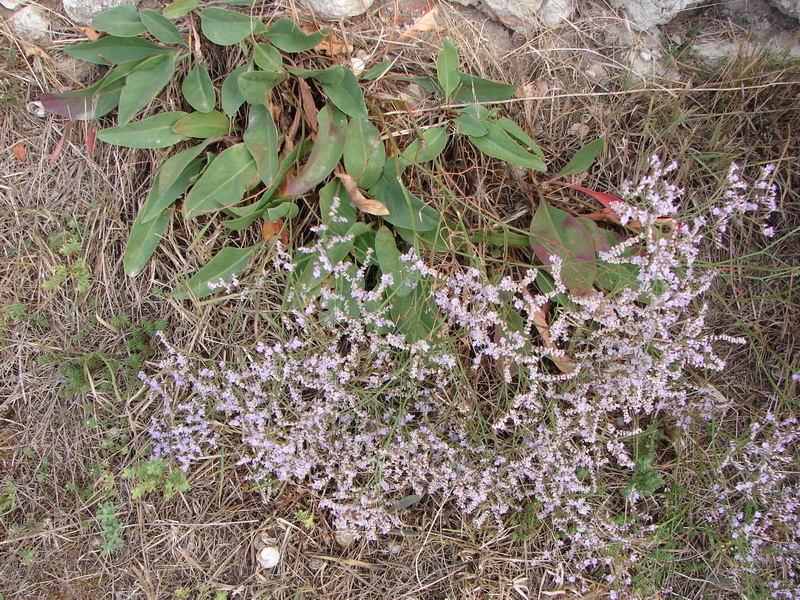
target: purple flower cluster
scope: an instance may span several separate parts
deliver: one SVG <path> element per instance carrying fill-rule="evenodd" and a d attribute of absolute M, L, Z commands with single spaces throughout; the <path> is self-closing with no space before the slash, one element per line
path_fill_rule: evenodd
<path fill-rule="evenodd" d="M 614 208 L 625 223 L 636 222 L 639 231 L 601 257 L 605 262 L 634 270 L 635 284 L 612 293 L 572 294 L 561 281 L 557 259 L 553 269 L 555 291 L 538 293 L 536 268 L 492 282 L 477 268 L 449 273 L 425 264 L 412 250 L 401 258 L 404 285 L 430 288 L 438 315 L 431 339 L 412 341 L 399 332 L 391 316 L 394 278 L 386 275 L 372 284 L 366 267 L 332 260 L 329 255 L 347 236 L 321 235 L 317 244 L 300 252 L 310 255 L 312 275 L 323 287 L 296 286 L 290 298 L 295 309 L 285 311 L 282 329 L 270 343 L 259 342 L 245 367 L 195 365 L 170 347 L 160 376 L 146 379 L 152 395 L 162 399 L 165 411 L 152 424 L 155 456 L 174 455 L 185 469 L 215 449 L 222 427 L 241 441 L 240 464 L 249 466 L 253 480 L 283 482 L 315 491 L 339 530 L 351 530 L 370 538 L 402 525 L 401 516 L 389 508 L 408 494 L 435 495 L 450 500 L 479 527 L 489 521 L 502 525 L 511 513 L 534 507 L 538 521 L 546 520 L 557 534 L 540 558 L 543 563 L 558 558 L 623 588 L 632 581 L 626 571 L 639 557 L 638 540 L 654 528 L 638 507 L 638 494 L 611 503 L 602 482 L 636 468 L 632 444 L 647 418 L 669 416 L 681 427 L 712 416 L 719 407 L 719 393 L 691 382 L 687 370 L 722 370 L 724 363 L 713 349 L 718 342 L 742 342 L 709 333 L 701 300 L 715 273 L 695 265 L 707 230 L 724 231 L 735 211 L 769 209 L 768 185 L 755 206 L 742 203 L 741 183 L 711 217 L 681 224 L 674 220 L 681 191 L 662 179 L 667 170 L 655 159 L 654 173 Z M 296 263 L 280 252 L 274 278 L 291 278 Z M 551 314 L 548 337 L 542 334 L 542 316 Z M 730 526 L 743 534 L 754 518 Z M 473 381 L 495 380 L 496 393 Z M 571 369 L 557 369 L 558 359 L 569 360 Z"/>

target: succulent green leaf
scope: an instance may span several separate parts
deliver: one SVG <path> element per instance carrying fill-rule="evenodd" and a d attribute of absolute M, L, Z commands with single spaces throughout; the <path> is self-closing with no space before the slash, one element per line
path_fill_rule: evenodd
<path fill-rule="evenodd" d="M 344 150 L 344 159 L 345 169 L 348 174 L 355 178 L 361 187 L 366 189 L 375 184 L 382 173 L 386 158 L 385 146 L 380 138 L 380 131 L 367 119 L 354 118 L 349 121 Z"/>
<path fill-rule="evenodd" d="M 394 234 L 385 226 L 381 226 L 375 234 L 375 250 L 378 263 L 382 273 L 387 274 L 392 276 L 393 282 L 391 288 L 397 296 L 402 297 L 408 296 L 414 288 L 406 284 L 406 279 L 411 279 L 416 283 L 419 277 L 416 272 L 412 275 L 407 267 L 404 266 L 400 260 L 401 254 L 396 245 Z"/>
<path fill-rule="evenodd" d="M 325 28 L 312 34 L 307 34 L 291 20 L 287 18 L 282 18 L 275 22 L 267 31 L 266 36 L 269 41 L 279 49 L 289 53 L 295 53 L 310 50 L 322 42 L 329 32 L 329 28 Z"/>
<path fill-rule="evenodd" d="M 168 226 L 170 218 L 170 210 L 163 210 L 157 217 L 146 222 L 142 222 L 142 211 L 140 211 L 130 231 L 123 256 L 123 267 L 128 276 L 135 277 L 139 274 L 155 250 Z"/>
<path fill-rule="evenodd" d="M 225 150 L 214 159 L 187 195 L 183 207 L 183 213 L 186 218 L 193 218 L 229 205 L 234 205 L 240 202 L 244 193 L 256 173 L 256 164 L 244 144 L 237 144 Z"/>
<path fill-rule="evenodd" d="M 235 69 L 228 75 L 223 83 L 221 90 L 221 102 L 223 110 L 228 116 L 233 117 L 245 101 L 239 87 L 239 77 L 250 70 L 249 65 L 244 65 Z"/>
<path fill-rule="evenodd" d="M 460 103 L 485 102 L 490 102 L 506 100 L 512 98 L 516 92 L 517 86 L 502 83 L 474 76 L 458 71 L 456 71 L 460 84 L 452 98 L 456 102 Z"/>
<path fill-rule="evenodd" d="M 419 501 L 423 497 L 420 495 L 412 494 L 405 497 L 400 500 L 386 510 L 391 513 L 398 512 L 407 508 Z"/>
<path fill-rule="evenodd" d="M 414 164 L 421 164 L 435 159 L 444 149 L 448 140 L 447 127 L 435 127 L 426 130 L 421 133 L 421 137 L 410 144 L 399 156 L 399 164 L 404 167 Z"/>
<path fill-rule="evenodd" d="M 445 38 L 443 42 L 443 47 L 437 58 L 437 79 L 446 97 L 450 97 L 455 90 L 460 85 L 460 80 L 457 74 L 457 69 L 459 65 L 458 55 L 455 47 L 449 39 Z"/>
<path fill-rule="evenodd" d="M 604 147 L 604 140 L 601 138 L 588 144 L 579 150 L 565 166 L 552 179 L 556 179 L 570 175 L 581 173 L 589 169 L 596 159 L 598 154 Z"/>
<path fill-rule="evenodd" d="M 212 138 L 227 135 L 230 130 L 230 121 L 224 114 L 218 111 L 212 111 L 208 112 L 199 112 L 191 113 L 177 122 L 173 127 L 173 132 L 186 137 L 197 138 Z"/>
<path fill-rule="evenodd" d="M 200 7 L 200 4 L 195 0 L 176 0 L 166 6 L 165 6 L 162 12 L 163 16 L 169 19 L 177 19 Z"/>
<path fill-rule="evenodd" d="M 262 246 L 264 242 L 260 242 L 254 246 L 243 248 L 226 247 L 221 249 L 212 259 L 189 280 L 184 289 L 177 289 L 171 294 L 174 299 L 186 299 L 192 297 L 199 299 L 212 294 L 217 291 L 214 285 L 221 280 L 230 282 L 234 276 L 238 276 L 247 266 L 254 253 Z"/>
<path fill-rule="evenodd" d="M 462 114 L 452 121 L 456 124 L 456 129 L 459 134 L 472 136 L 475 137 L 481 137 L 487 134 L 488 132 L 482 121 L 469 114 Z"/>
<path fill-rule="evenodd" d="M 333 104 L 340 110 L 347 115 L 354 118 L 362 118 L 366 119 L 368 115 L 362 90 L 355 75 L 350 69 L 340 65 L 336 65 L 328 70 L 333 69 L 341 72 L 341 77 L 338 83 L 334 84 L 329 84 L 322 81 L 323 90 Z"/>
<path fill-rule="evenodd" d="M 206 68 L 198 62 L 195 62 L 194 66 L 184 79 L 182 85 L 182 93 L 187 101 L 196 111 L 203 112 L 208 112 L 213 110 L 216 104 L 216 95 L 214 85 Z"/>
<path fill-rule="evenodd" d="M 480 150 L 489 156 L 538 171 L 545 171 L 546 167 L 541 159 L 525 150 L 510 137 L 508 133 L 499 126 L 486 120 L 483 124 L 487 130 L 487 134 L 479 137 L 473 136 L 468 136 L 469 140 Z"/>
<path fill-rule="evenodd" d="M 186 190 L 195 176 L 199 173 L 203 166 L 204 160 L 200 158 L 196 158 L 176 177 L 164 192 L 159 191 L 161 170 L 156 176 L 147 198 L 145 202 L 140 209 L 140 219 L 142 223 L 146 223 L 158 217 L 178 199 Z"/>
<path fill-rule="evenodd" d="M 226 46 L 236 44 L 251 35 L 265 32 L 266 28 L 263 23 L 242 13 L 215 7 L 204 8 L 199 12 L 203 34 L 210 40 L 217 45 Z"/>
<path fill-rule="evenodd" d="M 243 135 L 245 145 L 255 160 L 259 176 L 264 185 L 269 186 L 274 182 L 278 172 L 278 133 L 272 116 L 266 105 L 252 105 L 248 117 L 248 126 Z"/>
<path fill-rule="evenodd" d="M 415 231 L 428 231 L 437 229 L 440 221 L 439 214 L 407 190 L 399 179 L 393 159 L 387 159 L 383 173 L 376 184 L 369 189 L 369 196 L 383 203 L 391 213 L 382 218 L 388 222 L 398 227 Z"/>
<path fill-rule="evenodd" d="M 190 163 L 202 153 L 211 141 L 210 139 L 198 145 L 188 148 L 172 156 L 166 160 L 159 170 L 158 175 L 158 193 L 163 194 L 188 167 Z M 150 214 L 145 215 L 146 220 L 152 218 Z"/>
<path fill-rule="evenodd" d="M 377 79 L 381 77 L 388 72 L 392 64 L 392 59 L 388 59 L 374 65 L 362 74 L 360 78 L 364 81 L 369 81 Z"/>
<path fill-rule="evenodd" d="M 299 196 L 305 193 L 321 182 L 332 172 L 342 155 L 346 138 L 347 128 L 347 120 L 344 114 L 332 105 L 326 105 L 318 113 L 318 136 L 307 162 L 297 176 L 288 183 L 286 193 L 291 196 Z"/>
<path fill-rule="evenodd" d="M 118 123 L 121 127 L 126 124 L 158 94 L 174 76 L 175 68 L 174 53 L 163 55 L 158 55 L 144 61 L 129 74 L 125 81 L 125 87 L 121 90 L 118 113 Z"/>
<path fill-rule="evenodd" d="M 256 65 L 262 69 L 268 71 L 276 71 L 282 68 L 283 64 L 283 60 L 279 51 L 273 46 L 269 44 L 255 44 L 253 50 L 253 59 Z"/>
<path fill-rule="evenodd" d="M 565 286 L 574 293 L 589 293 L 597 277 L 597 254 L 592 236 L 578 218 L 550 205 L 542 199 L 533 217 L 530 228 L 531 238 L 530 242 L 535 255 L 543 264 L 552 265 L 551 256 L 555 255 L 562 260 L 561 278 Z"/>
<path fill-rule="evenodd" d="M 96 15 L 92 22 L 92 26 L 96 29 L 114 36 L 123 37 L 135 37 L 147 31 L 147 27 L 143 23 L 136 8 L 133 5 L 123 4 L 104 11 Z"/>
<path fill-rule="evenodd" d="M 103 65 L 133 62 L 159 54 L 165 54 L 172 53 L 171 49 L 158 46 L 146 40 L 136 37 L 126 38 L 128 37 L 106 36 L 96 41 L 65 47 L 62 51 L 73 57 L 84 61 Z"/>
<path fill-rule="evenodd" d="M 163 43 L 168 44 L 187 46 L 187 45 L 176 26 L 161 14 L 154 10 L 150 9 L 142 9 L 139 14 L 140 19 L 154 37 Z"/>
<path fill-rule="evenodd" d="M 159 114 L 149 118 L 122 126 L 103 129 L 97 133 L 97 138 L 108 143 L 131 148 L 162 148 L 171 146 L 187 138 L 176 134 L 172 130 L 173 125 L 188 113 L 180 111 L 174 111 Z"/>
<path fill-rule="evenodd" d="M 238 79 L 238 84 L 240 92 L 245 101 L 251 104 L 264 104 L 268 103 L 270 90 L 285 78 L 285 73 L 279 73 L 272 71 L 249 71 L 241 74 Z"/>
<path fill-rule="evenodd" d="M 544 161 L 545 157 L 544 153 L 534 140 L 520 127 L 513 121 L 505 117 L 500 118 L 493 121 L 537 156 Z"/>

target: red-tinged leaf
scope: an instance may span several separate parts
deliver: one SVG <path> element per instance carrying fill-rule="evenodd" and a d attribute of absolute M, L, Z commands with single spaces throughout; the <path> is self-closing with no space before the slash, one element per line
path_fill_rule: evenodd
<path fill-rule="evenodd" d="M 63 148 L 66 139 L 74 124 L 74 121 L 70 121 L 65 124 L 64 129 L 62 135 L 57 144 L 51 156 L 49 165 L 52 167 L 56 162 Z"/>
<path fill-rule="evenodd" d="M 571 189 L 583 192 L 590 195 L 603 205 L 607 210 L 612 210 L 610 206 L 612 202 L 623 202 L 623 200 L 612 194 L 597 191 L 578 185 L 569 183 L 559 180 L 555 180 L 550 183 L 562 185 Z"/>
<path fill-rule="evenodd" d="M 92 126 L 88 128 L 86 135 L 86 143 L 87 153 L 89 157 L 92 157 L 94 153 L 96 141 L 96 129 Z"/>

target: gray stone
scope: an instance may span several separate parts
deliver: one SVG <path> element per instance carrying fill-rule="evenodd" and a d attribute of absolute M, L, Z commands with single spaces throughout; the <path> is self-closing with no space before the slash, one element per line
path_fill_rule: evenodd
<path fill-rule="evenodd" d="M 302 3 L 313 11 L 317 17 L 328 20 L 337 20 L 352 17 L 363 14 L 374 2 L 374 0 L 302 0 Z"/>
<path fill-rule="evenodd" d="M 771 0 L 771 3 L 777 7 L 782 12 L 787 15 L 796 19 L 800 19 L 800 0 Z"/>
<path fill-rule="evenodd" d="M 63 0 L 63 5 L 68 17 L 77 24 L 82 25 L 91 25 L 92 19 L 98 14 L 106 10 L 125 4 L 137 6 L 140 0 Z"/>
<path fill-rule="evenodd" d="M 36 44 L 45 45 L 49 44 L 51 39 L 50 32 L 50 22 L 44 9 L 37 6 L 30 5 L 22 8 L 13 15 L 8 21 L 9 26 L 22 38 L 28 41 Z"/>
<path fill-rule="evenodd" d="M 566 21 L 571 15 L 574 9 L 574 0 L 457 0 L 461 5 L 470 6 L 487 7 L 502 23 L 516 32 L 523 34 L 539 25 L 554 27 Z"/>
<path fill-rule="evenodd" d="M 634 25 L 643 30 L 647 30 L 653 27 L 667 23 L 681 12 L 702 3 L 702 0 L 610 0 L 613 6 L 623 9 Z"/>

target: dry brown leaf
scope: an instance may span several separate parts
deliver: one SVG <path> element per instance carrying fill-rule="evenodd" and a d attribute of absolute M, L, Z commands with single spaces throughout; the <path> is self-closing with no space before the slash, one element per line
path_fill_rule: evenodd
<path fill-rule="evenodd" d="M 22 39 L 18 40 L 22 47 L 25 55 L 29 57 L 33 56 L 37 56 L 43 59 L 48 60 L 52 60 L 52 57 L 39 46 L 26 41 Z"/>
<path fill-rule="evenodd" d="M 547 321 L 546 307 L 542 307 L 532 315 L 533 321 L 539 334 L 542 339 L 542 345 L 546 348 L 550 350 L 560 351 L 552 341 L 549 334 L 549 325 Z M 562 373 L 569 374 L 573 372 L 575 367 L 571 358 L 565 355 L 559 356 L 550 353 L 549 357 L 555 364 Z"/>
<path fill-rule="evenodd" d="M 27 151 L 25 145 L 18 143 L 11 147 L 11 151 L 17 160 L 21 161 L 25 161 L 27 157 Z"/>
<path fill-rule="evenodd" d="M 284 226 L 284 222 L 282 218 L 277 221 L 273 222 L 264 221 L 262 224 L 262 236 L 264 241 L 269 242 L 279 239 L 284 245 L 288 244 L 288 233 Z"/>
<path fill-rule="evenodd" d="M 304 79 L 298 78 L 297 83 L 300 94 L 303 111 L 302 112 L 312 132 L 316 133 L 318 129 L 318 110 L 316 106 L 310 86 Z"/>
<path fill-rule="evenodd" d="M 330 34 L 314 48 L 315 51 L 332 57 L 335 56 L 349 56 L 353 51 L 353 47 L 345 42 L 343 39 L 333 34 Z M 310 34 L 314 32 L 306 32 Z"/>
<path fill-rule="evenodd" d="M 365 197 L 359 189 L 356 181 L 352 176 L 342 173 L 335 174 L 341 181 L 356 207 L 360 210 L 368 214 L 379 216 L 384 216 L 391 213 L 382 202 Z"/>
<path fill-rule="evenodd" d="M 398 41 L 411 37 L 416 33 L 435 31 L 443 31 L 445 27 L 441 27 L 437 22 L 438 12 L 438 7 L 434 7 L 416 21 L 404 32 L 399 36 Z"/>
<path fill-rule="evenodd" d="M 93 27 L 89 26 L 77 26 L 73 28 L 78 31 L 84 35 L 90 42 L 98 40 L 101 36 L 101 32 Z"/>

